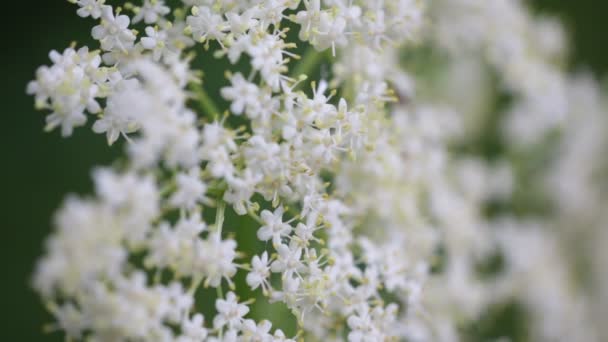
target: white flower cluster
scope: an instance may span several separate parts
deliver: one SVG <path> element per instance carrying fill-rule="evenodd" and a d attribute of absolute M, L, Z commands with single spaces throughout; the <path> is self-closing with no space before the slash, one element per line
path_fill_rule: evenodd
<path fill-rule="evenodd" d="M 510 141 L 525 144 L 532 144 L 547 131 L 555 128 L 564 122 L 567 112 L 568 76 L 563 73 L 561 63 L 564 58 L 566 46 L 565 34 L 560 24 L 551 18 L 533 18 L 520 0 L 506 1 L 438 0 L 432 15 L 436 21 L 432 39 L 451 53 L 464 55 L 481 54 L 486 62 L 496 69 L 502 86 L 518 99 L 509 111 L 505 126 L 505 130 L 510 137 Z"/>
<path fill-rule="evenodd" d="M 486 73 L 499 73 L 503 90 L 515 98 L 507 116 L 507 148 L 515 153 L 541 140 L 553 129 L 564 129 L 563 155 L 545 181 L 563 209 L 561 222 L 591 216 L 588 206 L 602 201 L 602 194 L 593 192 L 593 173 L 601 167 L 591 161 L 601 150 L 603 130 L 596 125 L 602 106 L 593 81 L 576 81 L 559 68 L 566 43 L 556 22 L 536 19 L 517 1 L 419 0 L 184 0 L 173 8 L 162 0 L 145 0 L 115 8 L 100 0 L 74 0 L 78 15 L 100 21 L 91 31 L 101 50 L 67 48 L 63 54 L 51 52 L 52 66 L 40 68 L 26 91 L 35 96 L 37 108 L 53 111 L 47 118 L 48 130 L 60 126 L 65 137 L 94 115 L 93 132 L 105 134 L 109 145 L 124 137 L 127 156 L 113 168 L 101 168 L 92 173 L 97 192 L 91 198 L 70 197 L 56 216 L 56 228 L 37 267 L 32 283 L 68 338 L 96 341 L 390 341 L 459 341 L 461 323 L 476 321 L 488 306 L 515 296 L 526 303 L 537 327 L 535 339 L 552 341 L 567 335 L 570 340 L 593 341 L 598 338 L 587 319 L 592 309 L 576 286 L 567 285 L 571 270 L 558 239 L 535 227 L 557 225 L 561 218 L 535 217 L 536 221 L 520 220 L 511 213 L 499 219 L 487 216 L 484 209 L 493 201 L 509 201 L 518 188 L 517 164 L 508 159 L 484 160 L 481 156 L 455 152 L 457 144 L 476 132 L 470 127 L 487 109 Z M 218 95 L 230 105 L 221 113 L 199 71 L 190 67 L 197 54 L 209 54 L 241 69 L 228 71 Z M 427 49 L 438 50 L 444 59 L 424 61 L 443 73 L 407 71 L 402 55 Z M 274 314 L 257 309 L 258 302 L 282 304 L 297 327 L 292 334 Z M 499 253 L 504 257 L 504 271 L 488 280 L 480 273 L 480 265 Z M 242 236 L 257 236 L 260 249 L 249 241 L 243 244 Z M 256 225 L 255 235 L 244 232 L 249 221 Z M 562 182 L 580 169 L 579 181 Z M 320 68 L 322 77 L 302 86 Z M 578 107 L 590 111 L 580 119 L 575 113 Z M 295 52 L 299 45 L 310 46 L 302 56 Z M 300 32 L 295 40 L 289 30 L 294 26 Z M 572 171 L 573 163 L 590 166 Z M 577 310 L 565 311 L 565 305 L 577 305 Z M 594 127 L 592 137 L 580 137 Z M 332 67 L 320 67 L 325 58 Z M 238 298 L 248 292 L 256 297 Z"/>

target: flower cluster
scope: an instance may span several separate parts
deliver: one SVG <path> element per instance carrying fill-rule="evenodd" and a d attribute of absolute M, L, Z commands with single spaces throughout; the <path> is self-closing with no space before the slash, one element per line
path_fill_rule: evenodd
<path fill-rule="evenodd" d="M 560 68 L 566 43 L 559 25 L 548 19 L 537 20 L 519 1 L 419 0 L 184 0 L 178 3 L 148 0 L 113 8 L 102 0 L 73 0 L 79 16 L 99 21 L 90 33 L 100 49 L 72 48 L 50 54 L 52 65 L 41 67 L 26 91 L 35 96 L 37 108 L 48 110 L 47 129 L 60 128 L 64 137 L 93 117 L 92 131 L 105 135 L 109 146 L 124 139 L 125 157 L 113 167 L 94 170 L 95 194 L 90 197 L 69 197 L 56 216 L 55 227 L 33 277 L 33 285 L 68 338 L 98 341 L 277 341 L 313 340 L 386 341 L 459 341 L 459 324 L 476 321 L 489 306 L 510 298 L 520 298 L 530 310 L 536 339 L 593 341 L 596 336 L 588 319 L 594 308 L 576 287 L 568 288 L 570 269 L 559 239 L 541 228 L 585 216 L 591 240 L 596 232 L 592 204 L 605 203 L 592 184 L 604 131 L 596 125 L 603 107 L 594 81 L 573 79 Z M 485 210 L 492 202 L 516 202 L 522 161 L 508 159 L 543 141 L 554 129 L 563 129 L 562 156 L 540 181 L 558 201 L 563 217 L 519 218 L 514 210 L 495 218 Z M 501 90 L 514 98 L 503 123 L 506 155 L 489 160 L 478 154 L 458 152 L 486 112 L 494 95 L 485 82 L 493 72 L 501 77 Z M 217 92 L 227 108 L 219 108 L 201 71 L 192 67 L 200 54 L 227 61 L 226 80 Z M 504 268 L 487 277 L 479 268 L 498 253 L 504 260 Z M 278 303 L 296 327 L 295 331 L 263 308 Z M 422 55 L 431 70 L 411 67 L 403 59 L 403 54 Z M 576 180 L 565 183 L 580 163 L 588 165 Z M 582 119 L 576 114 L 580 108 L 587 108 Z M 569 201 L 564 192 L 578 194 Z M 321 78 L 309 80 L 320 69 Z"/>

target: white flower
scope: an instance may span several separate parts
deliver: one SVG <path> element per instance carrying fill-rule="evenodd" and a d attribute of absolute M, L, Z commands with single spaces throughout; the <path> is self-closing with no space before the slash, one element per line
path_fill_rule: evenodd
<path fill-rule="evenodd" d="M 293 339 L 286 338 L 286 337 L 282 330 L 278 329 L 274 333 L 272 341 L 275 342 L 295 342 L 295 340 Z"/>
<path fill-rule="evenodd" d="M 204 318 L 202 314 L 194 314 L 191 318 L 187 318 L 183 320 L 181 324 L 181 328 L 182 336 L 180 336 L 180 342 L 191 341 L 200 341 L 205 340 L 208 334 L 207 329 L 203 326 Z"/>
<path fill-rule="evenodd" d="M 160 294 L 166 298 L 168 307 L 163 308 L 162 312 L 166 315 L 167 320 L 177 324 L 183 321 L 190 311 L 194 302 L 193 294 L 187 291 L 179 281 L 174 281 L 165 286 L 157 287 L 157 291 L 162 293 Z"/>
<path fill-rule="evenodd" d="M 201 220 L 200 214 L 195 214 L 189 217 L 183 217 L 174 225 L 173 230 L 167 222 L 161 223 L 149 238 L 147 244 L 150 251 L 146 257 L 145 264 L 169 268 L 184 276 L 190 276 L 200 271 L 195 268 L 195 255 L 197 246 L 203 243 L 200 238 L 200 234 L 206 230 L 206 225 Z"/>
<path fill-rule="evenodd" d="M 269 175 L 273 173 L 280 172 L 281 162 L 279 152 L 280 154 L 280 146 L 276 143 L 271 141 L 267 141 L 264 137 L 257 135 L 249 138 L 247 145 L 243 152 L 244 156 L 247 161 L 249 167 L 253 170 L 258 170 L 264 174 Z"/>
<path fill-rule="evenodd" d="M 349 328 L 350 326 L 351 331 L 348 335 L 348 340 L 351 342 L 374 341 L 380 339 L 380 333 L 376 330 L 374 325 L 369 314 L 369 309 L 366 304 L 362 304 L 357 310 L 356 314 L 349 317 L 347 321 Z"/>
<path fill-rule="evenodd" d="M 231 278 L 236 274 L 237 269 L 234 260 L 237 256 L 236 251 L 236 242 L 231 239 L 221 240 L 219 234 L 211 233 L 208 238 L 195 246 L 195 267 L 201 270 L 206 277 L 205 284 L 214 287 L 221 286 L 222 279 L 226 279 L 231 284 Z"/>
<path fill-rule="evenodd" d="M 290 274 L 302 270 L 303 266 L 304 266 L 300 260 L 302 255 L 302 249 L 295 245 L 291 244 L 289 246 L 284 244 L 279 244 L 276 248 L 278 255 L 277 259 L 271 265 L 271 270 L 274 272 L 285 272 L 286 274 Z"/>
<path fill-rule="evenodd" d="M 132 245 L 139 245 L 143 243 L 151 226 L 151 221 L 159 214 L 159 193 L 155 182 L 152 177 L 139 175 L 132 171 L 122 174 L 118 174 L 111 170 L 106 168 L 101 168 L 94 171 L 93 175 L 96 191 L 102 202 L 118 214 L 120 213 L 121 227 L 125 230 L 126 238 Z"/>
<path fill-rule="evenodd" d="M 249 341 L 257 341 L 261 342 L 265 341 L 269 341 L 272 337 L 270 330 L 273 324 L 267 320 L 264 320 L 257 324 L 254 320 L 248 319 L 243 322 L 243 324 L 241 328 L 243 332 L 242 339 Z"/>
<path fill-rule="evenodd" d="M 227 56 L 229 61 L 233 64 L 237 63 L 243 53 L 247 51 L 251 47 L 252 39 L 250 35 L 242 35 L 238 36 L 235 40 L 230 42 L 230 46 L 228 47 L 228 51 Z"/>
<path fill-rule="evenodd" d="M 301 223 L 298 223 L 295 229 L 295 234 L 298 239 L 306 246 L 310 241 L 320 241 L 314 237 L 314 233 L 317 229 L 318 228 L 299 222 Z"/>
<path fill-rule="evenodd" d="M 302 282 L 300 277 L 294 277 L 290 274 L 286 274 L 282 279 L 282 291 L 275 291 L 271 292 L 271 301 L 280 301 L 285 303 L 289 307 L 297 307 L 300 296 L 299 292 Z"/>
<path fill-rule="evenodd" d="M 236 328 L 240 328 L 243 321 L 243 317 L 250 311 L 247 305 L 238 303 L 236 296 L 233 292 L 228 292 L 225 299 L 218 298 L 215 305 L 218 312 L 214 319 L 213 323 L 214 329 L 220 329 L 226 326 L 230 329 Z"/>
<path fill-rule="evenodd" d="M 77 11 L 78 15 L 84 18 L 90 16 L 95 19 L 101 18 L 103 5 L 105 2 L 105 0 L 70 0 L 75 3 L 80 7 Z"/>
<path fill-rule="evenodd" d="M 171 197 L 169 201 L 171 205 L 178 208 L 193 209 L 196 205 L 205 199 L 205 194 L 207 187 L 205 183 L 201 181 L 200 168 L 195 167 L 190 169 L 187 173 L 180 173 L 176 175 L 177 190 Z"/>
<path fill-rule="evenodd" d="M 254 195 L 257 184 L 263 179 L 263 175 L 254 172 L 248 168 L 243 171 L 243 174 L 239 177 L 230 176 L 226 178 L 229 187 L 224 194 L 223 200 L 234 205 L 233 207 L 236 213 L 240 215 L 245 215 L 248 211 L 251 197 Z"/>
<path fill-rule="evenodd" d="M 200 150 L 201 154 L 203 160 L 209 161 L 208 169 L 214 177 L 230 177 L 234 171 L 234 167 L 231 155 L 236 149 L 236 145 L 233 139 L 233 133 L 221 126 L 220 122 L 216 122 L 211 124 L 205 125 L 202 132 L 202 137 L 203 143 Z"/>
<path fill-rule="evenodd" d="M 143 6 L 137 8 L 137 12 L 133 19 L 133 23 L 137 23 L 143 20 L 147 24 L 151 24 L 155 23 L 162 17 L 166 15 L 170 12 L 170 8 L 165 5 L 163 0 L 145 0 Z"/>
<path fill-rule="evenodd" d="M 239 115 L 243 113 L 249 107 L 255 106 L 258 101 L 258 88 L 256 85 L 245 80 L 241 73 L 237 73 L 230 78 L 232 85 L 229 87 L 225 87 L 221 89 L 221 95 L 227 100 L 232 102 L 230 109 L 234 114 Z"/>
<path fill-rule="evenodd" d="M 266 30 L 271 25 L 277 26 L 282 20 L 284 16 L 284 12 L 288 9 L 295 10 L 298 5 L 299 5 L 299 1 L 293 0 L 269 0 L 262 2 L 258 8 L 254 8 L 255 12 L 255 16 L 259 19 L 261 24 L 263 24 L 262 28 Z"/>
<path fill-rule="evenodd" d="M 171 266 L 181 270 L 186 267 L 179 265 L 185 263 L 180 260 L 179 253 L 186 249 L 176 231 L 170 228 L 169 224 L 162 223 L 155 231 L 148 241 L 148 246 L 151 251 L 146 259 L 146 263 L 150 265 L 155 265 L 161 267 L 166 267 Z"/>
<path fill-rule="evenodd" d="M 191 216 L 187 218 L 182 218 L 176 223 L 175 228 L 178 234 L 183 237 L 191 240 L 193 238 L 199 235 L 199 234 L 207 229 L 205 222 L 202 219 L 200 213 L 196 213 Z"/>
<path fill-rule="evenodd" d="M 135 132 L 140 128 L 139 121 L 146 109 L 146 104 L 141 102 L 148 101 L 146 94 L 136 86 L 123 88 L 122 91 L 116 92 L 108 98 L 106 108 L 100 119 L 95 122 L 92 128 L 95 133 L 106 133 L 108 145 L 112 145 L 121 135 L 128 139 L 127 134 Z"/>
<path fill-rule="evenodd" d="M 86 122 L 85 110 L 94 113 L 100 112 L 100 106 L 96 99 L 105 96 L 100 89 L 104 87 L 105 73 L 99 68 L 101 60 L 98 54 L 89 52 L 88 48 L 84 47 L 77 51 L 71 48 L 66 49 L 62 54 L 51 50 L 50 57 L 54 64 L 50 67 L 42 66 L 37 71 L 36 80 L 29 83 L 27 89 L 28 94 L 35 95 L 37 108 L 47 108 L 53 111 L 46 119 L 47 124 L 46 129 L 51 130 L 61 125 L 61 132 L 63 136 L 71 136 L 74 127 L 83 126 Z"/>
<path fill-rule="evenodd" d="M 108 168 L 101 168 L 94 171 L 94 178 L 96 187 L 96 191 L 102 199 L 112 207 L 129 207 L 133 205 L 136 207 L 146 202 L 157 200 L 158 196 L 154 182 L 150 177 L 142 177 L 132 172 L 124 174 L 119 174 Z"/>
<path fill-rule="evenodd" d="M 284 210 L 282 206 L 279 206 L 274 212 L 274 213 L 267 210 L 262 211 L 261 215 L 261 219 L 264 221 L 265 225 L 260 228 L 257 233 L 257 237 L 262 241 L 267 241 L 272 239 L 274 245 L 280 245 L 283 237 L 288 236 L 291 232 L 293 228 L 289 224 L 282 221 L 282 218 Z"/>
<path fill-rule="evenodd" d="M 305 10 L 299 11 L 296 16 L 295 22 L 301 25 L 302 27 L 299 34 L 299 38 L 304 41 L 308 40 L 314 29 L 315 22 L 320 18 L 321 12 L 321 0 L 310 0 L 305 2 L 304 0 Z"/>
<path fill-rule="evenodd" d="M 261 256 L 256 255 L 252 258 L 251 265 L 251 271 L 247 274 L 246 281 L 253 291 L 261 285 L 265 292 L 269 284 L 267 279 L 270 275 L 270 268 L 268 264 L 268 254 L 265 250 Z"/>
<path fill-rule="evenodd" d="M 51 130 L 58 126 L 61 126 L 61 132 L 62 136 L 66 137 L 71 135 L 74 127 L 84 125 L 86 122 L 86 117 L 82 112 L 78 111 L 72 111 L 70 112 L 54 112 L 46 117 L 46 130 Z"/>
<path fill-rule="evenodd" d="M 241 14 L 238 14 L 234 12 L 230 12 L 226 13 L 226 17 L 230 26 L 230 32 L 235 35 L 240 35 L 244 33 L 255 26 L 259 22 L 252 17 L 258 13 L 255 7 L 247 10 Z"/>
<path fill-rule="evenodd" d="M 134 34 L 128 28 L 130 21 L 129 17 L 125 15 L 121 15 L 115 16 L 111 6 L 103 6 L 102 9 L 101 24 L 92 28 L 92 37 L 95 39 L 100 41 L 102 50 L 111 51 L 117 48 L 122 51 L 128 51 L 132 46 L 136 38 Z"/>
<path fill-rule="evenodd" d="M 203 42 L 207 40 L 216 40 L 221 41 L 226 35 L 225 31 L 230 27 L 219 14 L 212 13 L 210 8 L 201 6 L 202 7 L 193 7 L 191 15 L 187 17 L 186 21 L 192 33 L 193 37 L 196 41 Z"/>
<path fill-rule="evenodd" d="M 605 199 L 597 180 L 605 144 L 604 96 L 594 80 L 580 84 L 561 69 L 566 47 L 560 26 L 531 14 L 520 1 L 431 0 L 184 0 L 180 1 L 148 0 L 113 8 L 101 0 L 69 0 L 78 6 L 77 15 L 101 20 L 91 31 L 97 47 L 50 52 L 52 65 L 40 67 L 26 91 L 35 97 L 36 108 L 47 111 L 47 130 L 59 127 L 65 137 L 94 114 L 93 132 L 105 134 L 110 145 L 122 135 L 127 141 L 125 159 L 94 172 L 95 193 L 87 198 L 70 197 L 55 217 L 55 227 L 33 277 L 33 285 L 68 338 L 96 341 L 290 341 L 280 329 L 272 333 L 271 314 L 258 310 L 248 320 L 250 297 L 239 303 L 235 293 L 260 291 L 268 300 L 285 306 L 298 319 L 298 336 L 320 341 L 457 340 L 459 323 L 473 322 L 493 303 L 514 299 L 527 307 L 532 339 L 592 341 L 602 334 L 589 327 L 603 301 L 591 302 L 566 280 L 573 278 L 563 249 L 572 239 L 565 224 L 579 221 L 585 260 L 602 260 L 600 226 Z M 534 214 L 540 225 L 554 228 L 550 234 L 497 234 L 494 215 L 486 215 L 489 200 L 517 200 L 520 178 L 509 175 L 511 156 L 527 155 L 530 144 L 545 140 L 557 128 L 550 145 L 559 147 L 557 162 L 535 168 L 527 182 L 552 185 L 542 196 L 557 198 L 559 210 Z M 463 140 L 474 142 L 497 96 L 490 81 L 496 77 L 509 96 L 503 128 L 509 129 L 495 158 L 502 170 L 486 167 L 477 151 L 458 152 Z M 506 257 L 506 266 L 492 276 L 479 277 L 479 263 L 498 251 Z M 202 77 L 216 77 L 212 67 L 226 65 L 229 83 L 216 92 Z M 234 212 L 258 220 L 257 241 L 239 243 L 251 219 L 235 221 Z M 201 306 L 201 287 L 216 287 L 215 311 Z M 523 244 L 537 256 L 532 264 L 516 249 Z M 302 56 L 290 52 L 303 43 L 310 45 Z M 202 312 L 212 312 L 212 327 L 205 325 Z M 588 268 L 600 274 L 605 265 L 598 261 Z M 299 40 L 288 32 L 292 21 L 299 30 Z M 129 12 L 143 35 L 131 29 Z M 599 294 L 605 285 L 585 284 Z M 526 158 L 518 158 L 518 167 L 528 168 Z M 533 154 L 543 160 L 543 149 L 534 148 Z M 509 218 L 510 202 L 499 213 Z M 221 62 L 209 65 L 203 55 Z M 515 227 L 525 223 L 506 218 Z M 309 90 L 300 88 L 311 77 Z M 415 59 L 403 58 L 404 49 Z M 454 84 L 469 91 L 454 91 Z M 284 222 L 286 204 L 291 208 Z"/>
<path fill-rule="evenodd" d="M 264 34 L 257 42 L 252 44 L 247 50 L 247 52 L 251 57 L 251 63 L 252 67 L 260 72 L 265 82 L 275 91 L 279 91 L 283 77 L 281 74 L 285 71 L 284 65 L 286 62 L 283 56 L 287 47 L 279 35 L 271 34 Z"/>
<path fill-rule="evenodd" d="M 53 309 L 53 315 L 57 318 L 59 326 L 65 331 L 67 335 L 73 338 L 81 338 L 82 333 L 86 326 L 85 320 L 80 311 L 71 303 L 67 303 L 57 308 Z"/>
<path fill-rule="evenodd" d="M 153 59 L 157 61 L 161 58 L 166 51 L 168 51 L 166 46 L 167 40 L 167 35 L 165 31 L 158 31 L 153 27 L 149 26 L 145 28 L 146 37 L 141 37 L 141 43 L 144 49 L 151 50 L 153 55 Z"/>

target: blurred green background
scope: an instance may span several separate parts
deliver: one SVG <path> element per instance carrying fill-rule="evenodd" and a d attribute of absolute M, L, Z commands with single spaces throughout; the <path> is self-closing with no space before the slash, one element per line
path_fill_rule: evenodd
<path fill-rule="evenodd" d="M 74 41 L 87 45 L 90 41 L 89 32 L 95 21 L 79 18 L 75 13 L 75 7 L 63 0 L 18 0 L 3 3 L 4 17 L 2 64 L 2 95 L 4 106 L 2 141 L 2 181 L 4 185 L 2 200 L 2 264 L 2 323 L 0 341 L 62 341 L 60 334 L 43 334 L 42 326 L 51 320 L 28 283 L 37 256 L 41 254 L 44 240 L 50 231 L 52 214 L 69 192 L 86 194 L 91 192 L 90 171 L 93 166 L 109 164 L 122 151 L 120 146 L 108 148 L 103 137 L 94 135 L 89 129 L 76 130 L 72 139 L 60 139 L 58 132 L 43 133 L 44 114 L 34 111 L 32 99 L 25 94 L 25 87 L 39 65 L 48 64 L 48 52 L 53 49 L 62 50 Z M 608 2 L 599 0 L 537 0 L 530 3 L 538 11 L 557 15 L 565 21 L 573 40 L 573 56 L 571 65 L 572 69 L 589 68 L 598 75 L 604 75 L 608 69 L 608 47 L 605 36 L 608 32 L 608 22 L 605 18 Z M 214 78 L 208 78 L 207 82 L 214 82 Z M 223 78 L 216 82 L 225 82 Z"/>

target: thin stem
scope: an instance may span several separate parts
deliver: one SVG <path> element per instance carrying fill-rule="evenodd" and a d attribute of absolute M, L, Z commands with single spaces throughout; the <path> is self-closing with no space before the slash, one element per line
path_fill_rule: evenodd
<path fill-rule="evenodd" d="M 247 214 L 257 222 L 260 224 L 264 225 L 265 223 L 261 218 L 259 215 L 254 212 L 250 210 L 248 210 Z"/>
<path fill-rule="evenodd" d="M 176 181 L 171 180 L 160 190 L 160 195 L 164 197 L 165 196 L 172 192 L 172 191 L 176 189 L 177 185 L 175 182 Z"/>
<path fill-rule="evenodd" d="M 218 298 L 224 298 L 223 291 L 223 289 L 221 283 L 220 284 L 216 289 L 216 293 Z"/>
<path fill-rule="evenodd" d="M 197 275 L 192 278 L 190 286 L 188 292 L 191 295 L 193 295 L 196 291 L 202 282 L 203 278 L 201 275 Z"/>
<path fill-rule="evenodd" d="M 217 208 L 216 213 L 215 226 L 218 236 L 219 240 L 221 237 L 223 226 L 225 211 L 226 204 L 224 201 L 220 201 Z"/>
<path fill-rule="evenodd" d="M 217 116 L 220 112 L 217 106 L 213 100 L 206 91 L 201 84 L 194 83 L 190 86 L 192 90 L 196 96 L 195 99 L 200 106 L 201 110 L 203 111 L 205 116 L 209 116 L 213 118 L 213 117 Z"/>

